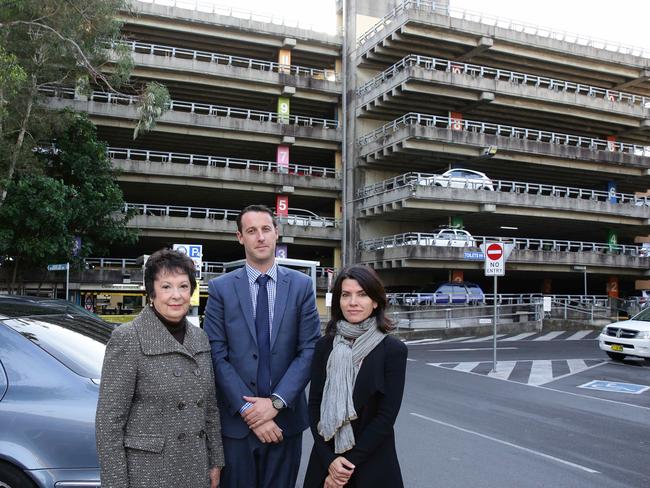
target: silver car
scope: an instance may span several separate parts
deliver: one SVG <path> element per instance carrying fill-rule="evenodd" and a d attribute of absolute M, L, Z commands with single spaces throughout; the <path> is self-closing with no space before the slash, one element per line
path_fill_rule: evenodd
<path fill-rule="evenodd" d="M 101 487 L 95 441 L 95 414 L 101 369 L 106 344 L 113 329 L 111 325 L 73 311 L 63 312 L 49 305 L 13 297 L 0 297 L 0 488 L 30 488 Z"/>

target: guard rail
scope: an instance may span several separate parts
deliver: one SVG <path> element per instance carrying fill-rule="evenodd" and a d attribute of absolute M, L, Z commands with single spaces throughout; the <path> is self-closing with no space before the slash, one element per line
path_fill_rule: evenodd
<path fill-rule="evenodd" d="M 332 168 L 289 163 L 288 166 L 282 166 L 275 162 L 195 154 L 168 152 L 124 148 L 108 147 L 108 157 L 115 160 L 155 162 L 221 167 L 246 170 L 267 171 L 282 173 L 285 171 L 291 174 L 333 178 L 340 178 L 340 173 Z"/>
<path fill-rule="evenodd" d="M 271 72 L 303 76 L 330 81 L 340 81 L 340 75 L 333 70 L 311 68 L 295 65 L 286 65 L 274 62 L 212 52 L 187 49 L 173 46 L 154 44 L 135 41 L 124 41 L 111 43 L 108 47 L 125 46 L 135 53 L 194 60 L 228 66 Z"/>
<path fill-rule="evenodd" d="M 633 105 L 639 105 L 645 109 L 650 102 L 650 98 L 644 96 L 552 78 L 478 65 L 453 61 L 445 59 L 418 55 L 408 55 L 357 89 L 357 94 L 360 96 L 378 86 L 408 68 L 415 67 L 433 71 L 449 72 L 516 84 L 532 86 L 538 88 L 546 88 L 550 90 L 566 92 L 600 98 L 609 102 L 623 102 Z"/>
<path fill-rule="evenodd" d="M 621 152 L 641 156 L 650 156 L 650 146 L 643 146 L 569 134 L 483 122 L 410 112 L 357 139 L 358 145 L 364 146 L 374 141 L 388 136 L 403 127 L 418 125 L 435 128 L 450 129 L 525 140 L 597 150 L 613 152 Z"/>
<path fill-rule="evenodd" d="M 650 57 L 650 51 L 643 48 L 566 31 L 560 31 L 552 28 L 463 9 L 450 8 L 447 3 L 439 4 L 434 0 L 405 0 L 393 9 L 364 33 L 360 36 L 357 42 L 359 46 L 363 46 L 376 34 L 387 28 L 397 16 L 408 10 L 438 11 L 437 13 L 451 17 L 524 33 L 594 48 L 608 50 L 621 54 L 645 57 Z"/>
<path fill-rule="evenodd" d="M 491 180 L 494 191 L 509 193 L 538 195 L 596 201 L 626 204 L 637 206 L 650 206 L 650 197 L 645 196 L 641 197 L 632 194 L 544 184 L 504 180 Z M 453 177 L 453 185 L 448 177 L 439 174 L 410 172 L 366 186 L 357 190 L 357 198 L 365 198 L 407 187 L 414 189 L 417 186 L 450 186 L 454 188 L 481 189 L 482 182 L 478 179 Z"/>
<path fill-rule="evenodd" d="M 514 245 L 514 249 L 524 251 L 531 250 L 536 251 L 575 252 L 612 253 L 649 258 L 641 250 L 641 246 L 578 241 L 530 238 L 517 238 L 486 236 L 473 236 L 474 242 L 468 241 L 466 248 L 476 248 L 488 242 L 502 242 Z M 374 239 L 363 240 L 358 243 L 358 249 L 365 251 L 372 251 L 405 246 L 432 246 L 437 234 L 431 233 L 405 233 Z"/>
<path fill-rule="evenodd" d="M 301 126 L 320 127 L 327 129 L 335 129 L 340 126 L 337 120 L 295 115 L 287 115 L 271 112 L 194 102 L 171 100 L 167 108 L 172 111 L 220 117 L 227 117 L 265 122 L 284 123 Z M 96 102 L 123 105 L 137 105 L 140 101 L 140 97 L 128 94 L 92 91 L 88 97 L 89 100 Z M 76 99 L 74 88 L 45 86 L 39 90 L 46 95 L 67 99 Z"/>

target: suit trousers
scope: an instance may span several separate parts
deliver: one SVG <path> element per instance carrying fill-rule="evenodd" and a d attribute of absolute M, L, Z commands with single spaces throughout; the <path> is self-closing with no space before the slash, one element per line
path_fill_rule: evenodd
<path fill-rule="evenodd" d="M 220 488 L 295 488 L 301 459 L 302 447 L 302 432 L 292 436 L 284 437 L 283 441 L 277 444 L 266 444 L 261 442 L 253 432 L 243 439 L 237 439 L 223 436 L 223 443 L 225 458 L 225 466 L 221 477 Z"/>

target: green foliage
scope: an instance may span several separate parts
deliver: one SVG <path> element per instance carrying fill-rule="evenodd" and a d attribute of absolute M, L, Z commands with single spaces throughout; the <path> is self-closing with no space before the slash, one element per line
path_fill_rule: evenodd
<path fill-rule="evenodd" d="M 134 140 L 140 132 L 147 132 L 151 130 L 155 127 L 156 121 L 164 112 L 167 108 L 170 102 L 168 90 L 162 85 L 153 81 L 146 88 L 141 97 L 138 109 L 140 114 L 140 118 L 136 126 L 134 133 Z"/>
<path fill-rule="evenodd" d="M 106 146 L 96 138 L 96 129 L 85 115 L 66 112 L 58 115 L 63 122 L 55 131 L 56 141 L 52 146 L 39 151 L 45 174 L 19 173 L 10 183 L 4 205 L 0 209 L 0 255 L 20 263 L 22 269 L 44 268 L 48 262 L 74 262 L 90 255 L 105 253 L 110 245 L 116 242 L 129 244 L 135 241 L 136 234 L 125 227 L 130 215 L 122 214 L 124 203 L 121 191 L 115 180 L 115 174 L 106 153 Z M 72 255 L 74 240 L 80 236 L 82 245 L 77 256 Z"/>

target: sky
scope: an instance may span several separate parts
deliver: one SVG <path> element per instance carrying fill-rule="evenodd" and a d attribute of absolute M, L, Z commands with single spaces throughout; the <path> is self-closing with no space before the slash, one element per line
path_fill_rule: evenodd
<path fill-rule="evenodd" d="M 650 1 L 644 0 L 541 0 L 451 0 L 451 8 L 479 12 L 490 16 L 520 21 L 530 24 L 551 28 L 555 31 L 563 31 L 585 35 L 597 39 L 644 48 L 650 50 L 650 37 L 647 26 L 650 19 Z M 295 20 L 305 25 L 313 25 L 317 30 L 333 32 L 335 25 L 334 0 L 153 0 L 162 3 L 166 1 L 210 3 L 254 11 L 261 14 L 268 14 Z"/>

